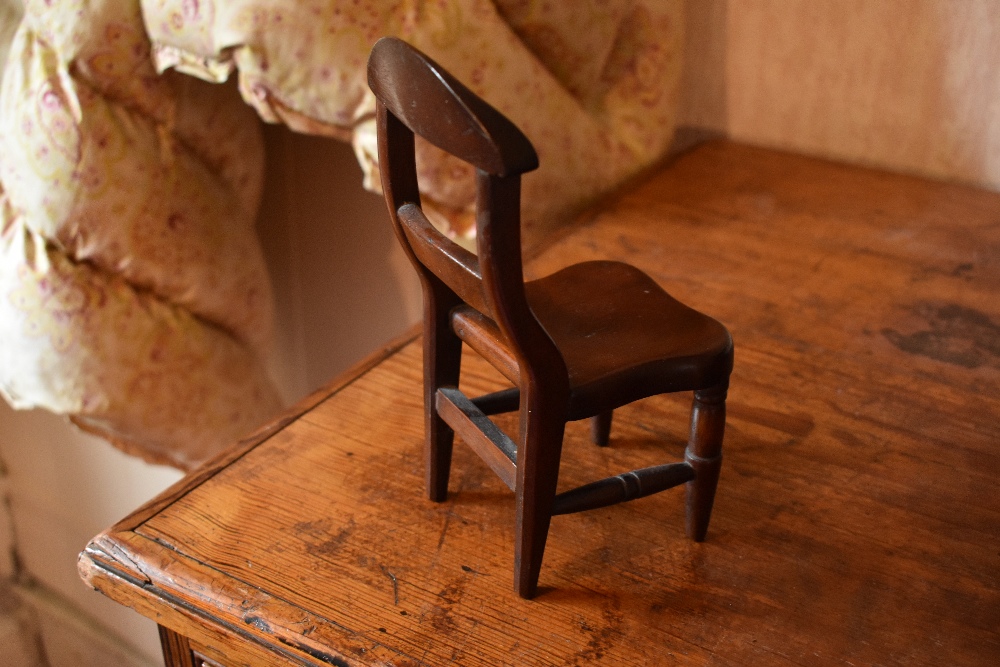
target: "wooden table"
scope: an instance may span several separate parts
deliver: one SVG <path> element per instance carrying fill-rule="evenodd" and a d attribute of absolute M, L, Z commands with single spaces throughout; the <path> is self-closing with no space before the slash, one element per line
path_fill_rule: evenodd
<path fill-rule="evenodd" d="M 513 496 L 468 448 L 457 445 L 450 501 L 437 505 L 423 499 L 419 340 L 391 346 L 301 404 L 293 413 L 187 479 L 94 540 L 80 557 L 81 572 L 88 584 L 163 625 L 168 664 L 272 665 L 705 665 L 1000 665 L 1000 421 L 1000 195 L 721 142 L 704 144 L 566 228 L 530 266 L 535 275 L 583 258 L 612 258 L 637 263 L 676 296 L 726 323 L 737 340 L 724 466 L 708 541 L 697 545 L 683 537 L 682 492 L 667 493 L 613 508 L 554 519 L 536 601 L 520 600 L 512 590 Z M 583 422 L 569 428 L 560 487 L 682 456 L 689 396 L 662 396 L 622 408 L 608 450 L 591 446 Z M 472 357 L 462 382 L 472 392 L 501 387 L 501 378 Z"/>

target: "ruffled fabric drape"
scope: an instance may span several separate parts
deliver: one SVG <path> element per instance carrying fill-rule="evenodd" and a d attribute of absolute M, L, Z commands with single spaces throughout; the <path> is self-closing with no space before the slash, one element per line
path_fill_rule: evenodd
<path fill-rule="evenodd" d="M 254 115 L 230 89 L 155 72 L 138 2 L 107 0 L 99 3 L 30 2 L 9 50 L 0 97 L 0 386 L 14 407 L 43 407 L 71 416 L 77 424 L 151 460 L 189 468 L 275 412 L 280 403 L 262 365 L 272 326 L 272 297 L 262 253 L 253 228 L 262 182 L 262 145 Z"/>
<path fill-rule="evenodd" d="M 673 135 L 682 45 L 682 6 L 680 0 L 579 0 L 571 3 L 536 0 L 447 0 L 435 2 L 390 0 L 265 2 L 258 0 L 144 0 L 143 5 L 158 70 L 173 68 L 210 81 L 221 81 L 237 70 L 242 97 L 268 122 L 282 122 L 298 132 L 329 135 L 351 141 L 366 175 L 365 187 L 378 191 L 377 158 L 373 98 L 367 87 L 365 66 L 371 45 L 382 35 L 397 35 L 423 50 L 523 128 L 538 150 L 542 167 L 526 179 L 524 189 L 526 237 L 535 240 L 568 209 L 585 203 L 663 155 Z M 468 166 L 424 144 L 417 153 L 422 192 L 441 216 L 439 223 L 459 236 L 472 233 L 469 213 L 474 194 Z"/>
<path fill-rule="evenodd" d="M 251 108 L 265 121 L 284 123 L 297 132 L 334 136 L 353 143 L 369 189 L 378 189 L 373 97 L 367 89 L 365 67 L 369 47 L 382 35 L 398 35 L 426 52 L 520 125 L 536 146 L 542 167 L 524 180 L 525 238 L 535 241 L 568 213 L 661 157 L 672 136 L 681 59 L 681 0 L 583 0 L 567 3 L 520 0 L 359 1 L 327 0 L 39 0 L 29 2 L 9 53 L 0 96 L 0 388 L 15 407 L 40 406 L 73 416 L 74 421 L 147 458 L 189 468 L 275 412 L 279 401 L 263 367 L 270 339 L 273 299 L 253 224 L 260 195 L 262 148 Z M 417 147 L 422 190 L 440 225 L 458 238 L 471 238 L 472 178 L 468 167 L 423 144 Z M 184 75 L 222 84 L 235 72 L 243 105 L 229 86 L 203 84 Z"/>

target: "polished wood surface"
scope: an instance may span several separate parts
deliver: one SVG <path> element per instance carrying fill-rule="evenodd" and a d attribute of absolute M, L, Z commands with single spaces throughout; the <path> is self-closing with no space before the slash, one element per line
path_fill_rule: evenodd
<path fill-rule="evenodd" d="M 576 263 L 526 285 L 524 280 L 520 223 L 521 175 L 538 167 L 538 159 L 529 140 L 512 122 L 474 94 L 427 56 L 399 38 L 385 37 L 374 45 L 368 63 L 368 82 L 375 95 L 381 181 L 392 225 L 422 284 L 424 293 L 424 380 L 427 496 L 438 503 L 447 499 L 454 434 L 470 445 L 515 494 L 514 588 L 524 599 L 534 597 L 552 516 L 601 508 L 687 485 L 687 534 L 698 542 L 705 539 L 719 474 L 725 419 L 725 396 L 733 361 L 733 339 L 722 324 L 674 299 L 646 274 L 623 262 L 595 261 Z M 693 390 L 695 398 L 689 443 L 683 463 L 651 466 L 608 477 L 556 495 L 566 422 L 594 417 L 594 444 L 608 446 L 613 409 L 654 394 Z M 417 192 L 416 137 L 421 137 L 476 168 L 476 258 L 458 252 L 455 244 L 428 223 Z M 463 341 L 513 382 L 520 419 L 515 436 L 508 436 L 458 387 Z"/>
<path fill-rule="evenodd" d="M 423 499 L 421 353 L 416 340 L 342 379 L 301 408 L 305 415 L 277 424 L 94 540 L 80 560 L 87 583 L 189 638 L 193 650 L 221 664 L 458 665 L 992 665 L 1000 662 L 1000 513 L 996 484 L 1000 474 L 1000 195 L 724 143 L 703 145 L 570 226 L 526 267 L 538 277 L 575 261 L 608 258 L 633 262 L 677 295 L 726 321 L 740 345 L 728 399 L 727 456 L 707 542 L 694 544 L 680 534 L 682 498 L 665 493 L 612 508 L 554 518 L 537 599 L 524 601 L 508 589 L 513 527 L 511 493 L 467 447 L 455 448 L 454 495 L 441 505 Z M 609 475 L 683 453 L 689 400 L 666 394 L 618 409 L 610 448 L 594 447 L 584 423 L 569 424 L 561 480 L 566 489 L 590 480 L 595 469 Z M 474 355 L 466 355 L 462 388 L 479 393 L 503 387 L 505 379 Z"/>

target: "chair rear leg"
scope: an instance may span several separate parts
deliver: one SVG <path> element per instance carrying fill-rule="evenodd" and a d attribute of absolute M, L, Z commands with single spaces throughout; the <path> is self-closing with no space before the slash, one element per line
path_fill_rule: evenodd
<path fill-rule="evenodd" d="M 521 415 L 523 437 L 519 446 L 516 492 L 515 564 L 514 582 L 516 591 L 521 597 L 530 599 L 535 595 L 546 543 L 557 484 L 565 420 L 562 405 L 542 405 L 542 400 L 534 400 L 527 403 L 522 400 Z"/>
<path fill-rule="evenodd" d="M 728 380 L 708 389 L 695 391 L 692 410 L 690 436 L 684 460 L 693 467 L 696 474 L 694 479 L 686 484 L 686 530 L 688 537 L 699 542 L 705 539 L 711 515 L 722 459 L 722 448 L 726 417 L 725 406 L 728 384 Z"/>
<path fill-rule="evenodd" d="M 458 298 L 443 284 L 426 281 L 424 293 L 424 370 L 425 444 L 425 483 L 428 496 L 432 501 L 441 502 L 446 499 L 449 479 L 454 436 L 453 430 L 436 412 L 436 392 L 439 387 L 457 387 L 459 382 L 462 342 L 452 330 L 450 322 L 450 311 L 458 302 Z"/>
<path fill-rule="evenodd" d="M 593 443 L 601 447 L 605 447 L 608 445 L 612 423 L 613 413 L 612 409 L 601 413 L 591 418 L 591 436 Z"/>

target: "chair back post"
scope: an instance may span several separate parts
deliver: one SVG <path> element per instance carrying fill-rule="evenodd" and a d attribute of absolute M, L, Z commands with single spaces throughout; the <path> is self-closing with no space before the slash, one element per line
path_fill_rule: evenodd
<path fill-rule="evenodd" d="M 482 302 L 478 261 L 474 255 L 456 244 L 435 229 L 422 213 L 416 168 L 415 132 L 406 119 L 394 113 L 389 104 L 399 107 L 398 95 L 393 95 L 395 79 L 406 74 L 397 71 L 390 55 L 383 50 L 374 50 L 369 61 L 369 83 L 376 97 L 376 117 L 380 178 L 396 237 L 421 278 L 425 290 L 431 289 L 436 293 L 451 292 L 475 307 L 482 307 Z"/>
<path fill-rule="evenodd" d="M 378 150 L 380 177 L 381 184 L 397 239 L 418 271 L 422 265 L 414 254 L 413 250 L 400 223 L 398 212 L 401 207 L 408 203 L 420 204 L 420 199 L 415 160 L 415 134 L 389 111 L 381 100 L 376 101 L 376 125 L 378 140 Z"/>
<path fill-rule="evenodd" d="M 531 311 L 525 293 L 521 249 L 520 220 L 520 174 L 501 176 L 479 170 L 477 174 L 477 243 L 485 300 L 494 313 L 495 320 L 508 342 L 519 363 L 523 382 L 531 383 L 551 394 L 568 396 L 568 375 L 565 363 L 556 345 Z M 525 396 L 527 387 L 522 387 Z"/>
<path fill-rule="evenodd" d="M 397 234 L 425 281 L 441 280 L 464 301 L 496 321 L 527 377 L 551 378 L 563 374 L 562 383 L 550 382 L 553 392 L 566 383 L 566 367 L 557 347 L 531 312 L 524 290 L 520 242 L 520 175 L 538 167 L 538 158 L 531 143 L 515 125 L 424 54 L 397 38 L 385 37 L 374 45 L 368 64 L 369 84 L 376 97 L 381 179 Z M 478 259 L 433 228 L 419 210 L 414 135 L 473 165 L 477 171 L 477 235 Z"/>

